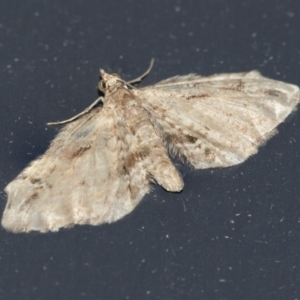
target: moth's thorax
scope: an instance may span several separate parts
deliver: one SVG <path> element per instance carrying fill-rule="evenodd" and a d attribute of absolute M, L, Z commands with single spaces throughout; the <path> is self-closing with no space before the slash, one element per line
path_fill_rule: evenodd
<path fill-rule="evenodd" d="M 137 105 L 137 101 L 138 99 L 134 96 L 130 90 L 123 86 L 115 88 L 108 90 L 105 94 L 104 103 L 109 103 L 116 106 L 129 107 L 135 105 Z"/>

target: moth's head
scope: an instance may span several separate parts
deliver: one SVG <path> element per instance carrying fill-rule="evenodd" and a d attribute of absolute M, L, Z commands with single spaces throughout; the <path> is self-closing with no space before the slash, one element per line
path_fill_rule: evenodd
<path fill-rule="evenodd" d="M 118 87 L 123 85 L 123 82 L 118 74 L 110 74 L 106 73 L 103 69 L 100 69 L 100 74 L 102 78 L 103 79 L 99 82 L 98 87 L 99 90 L 104 93 L 109 89 L 114 87 Z"/>

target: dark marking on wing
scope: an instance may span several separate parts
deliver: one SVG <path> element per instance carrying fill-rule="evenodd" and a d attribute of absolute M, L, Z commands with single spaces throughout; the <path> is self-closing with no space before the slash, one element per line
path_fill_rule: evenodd
<path fill-rule="evenodd" d="M 277 97 L 281 97 L 282 93 L 279 91 L 272 89 L 268 90 L 265 90 L 265 93 L 271 96 Z"/>
<path fill-rule="evenodd" d="M 87 150 L 91 149 L 91 145 L 82 146 L 78 146 L 74 145 L 76 146 L 72 147 L 63 153 L 66 158 L 70 160 L 74 159 L 74 158 L 82 156 Z"/>
<path fill-rule="evenodd" d="M 198 139 L 196 137 L 189 135 L 185 135 L 185 137 L 189 143 L 193 144 L 197 142 Z"/>

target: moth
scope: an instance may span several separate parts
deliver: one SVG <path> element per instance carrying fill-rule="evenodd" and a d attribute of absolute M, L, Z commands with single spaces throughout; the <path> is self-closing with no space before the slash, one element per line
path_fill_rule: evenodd
<path fill-rule="evenodd" d="M 139 81 L 148 74 L 153 64 L 153 59 L 147 72 L 135 80 L 126 82 L 118 76 L 100 70 L 102 79 L 99 83 L 99 88 L 104 94 L 82 113 L 58 124 L 67 123 L 52 142 L 45 154 L 30 163 L 5 189 L 8 199 L 2 220 L 3 227 L 12 232 L 47 231 L 56 231 L 63 227 L 69 227 L 75 224 L 90 224 L 95 225 L 117 221 L 132 211 L 150 189 L 150 184 L 154 182 L 171 192 L 180 192 L 184 185 L 182 178 L 169 157 L 176 157 L 197 169 L 229 167 L 243 162 L 258 151 L 258 147 L 262 145 L 276 133 L 276 128 L 295 108 L 299 101 L 299 87 L 264 77 L 256 71 L 242 73 L 222 74 L 204 77 L 194 74 L 169 78 L 151 86 L 136 89 L 132 84 Z"/>

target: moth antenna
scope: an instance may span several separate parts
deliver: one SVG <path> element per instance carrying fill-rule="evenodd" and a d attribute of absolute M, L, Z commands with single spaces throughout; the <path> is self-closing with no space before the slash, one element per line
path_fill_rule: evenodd
<path fill-rule="evenodd" d="M 131 80 L 127 82 L 126 83 L 130 85 L 131 84 L 139 82 L 151 72 L 151 70 L 153 67 L 155 59 L 153 57 L 150 62 L 150 66 L 149 67 L 146 71 L 146 72 L 142 74 L 142 75 L 135 79 Z"/>
<path fill-rule="evenodd" d="M 95 100 L 92 104 L 83 111 L 80 113 L 69 119 L 61 121 L 55 122 L 49 122 L 45 124 L 49 126 L 54 125 L 58 125 L 65 124 L 71 122 L 75 120 L 81 116 L 86 114 L 92 110 L 99 102 L 103 100 L 103 97 L 99 97 L 99 98 Z"/>

